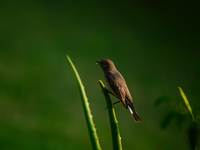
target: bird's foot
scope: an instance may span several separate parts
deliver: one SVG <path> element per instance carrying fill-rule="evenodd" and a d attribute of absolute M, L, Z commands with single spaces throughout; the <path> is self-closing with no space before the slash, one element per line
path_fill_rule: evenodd
<path fill-rule="evenodd" d="M 115 107 L 113 106 L 121 101 L 118 101 L 114 103 L 113 102 L 112 107 Z M 105 109 L 106 110 L 108 107 L 105 108 Z"/>

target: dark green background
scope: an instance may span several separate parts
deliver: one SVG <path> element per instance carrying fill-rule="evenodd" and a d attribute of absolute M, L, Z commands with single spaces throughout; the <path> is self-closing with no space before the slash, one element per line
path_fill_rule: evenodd
<path fill-rule="evenodd" d="M 75 77 L 66 58 L 67 53 L 74 63 L 80 75 L 86 90 L 100 142 L 102 148 L 106 150 L 112 149 L 110 129 L 107 111 L 105 111 L 106 103 L 97 80 L 104 80 L 103 73 L 99 65 L 95 64 L 97 60 L 108 58 L 114 61 L 117 68 L 125 78 L 131 92 L 136 110 L 141 118 L 142 123 L 135 123 L 130 113 L 121 104 L 117 104 L 115 108 L 122 140 L 123 149 L 148 150 L 166 150 L 189 149 L 187 134 L 188 122 L 179 129 L 173 121 L 165 131 L 160 128 L 160 122 L 165 114 L 175 108 L 167 104 L 155 108 L 154 103 L 159 96 L 169 96 L 178 101 L 183 102 L 178 89 L 178 85 L 182 88 L 189 100 L 192 108 L 199 114 L 200 103 L 199 99 L 200 79 L 200 56 L 199 52 L 200 38 L 199 8 L 197 2 L 189 1 L 133 1 L 114 2 L 102 1 L 47 1 L 43 0 L 17 1 L 0 1 L 0 150 L 7 150 L 41 150 L 92 149 Z M 113 102 L 118 100 L 112 97 Z"/>

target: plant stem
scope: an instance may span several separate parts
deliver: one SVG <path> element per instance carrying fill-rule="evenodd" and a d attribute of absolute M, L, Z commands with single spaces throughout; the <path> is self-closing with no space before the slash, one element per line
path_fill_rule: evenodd
<path fill-rule="evenodd" d="M 101 149 L 98 136 L 97 135 L 95 125 L 92 118 L 93 117 L 91 113 L 91 111 L 89 107 L 89 103 L 85 92 L 84 87 L 81 80 L 79 75 L 73 63 L 68 55 L 66 56 L 73 70 L 77 80 L 81 96 L 82 100 L 83 107 L 86 119 L 87 124 L 89 131 L 89 133 L 93 149 L 96 150 L 101 150 Z"/>
<path fill-rule="evenodd" d="M 113 150 L 122 150 L 121 138 L 120 135 L 118 125 L 118 121 L 117 121 L 113 105 L 112 104 L 110 97 L 108 93 L 108 91 L 105 86 L 101 80 L 99 80 L 99 83 L 102 89 L 102 91 L 105 97 L 107 105 L 107 107 L 109 115 L 111 130 L 112 136 Z"/>

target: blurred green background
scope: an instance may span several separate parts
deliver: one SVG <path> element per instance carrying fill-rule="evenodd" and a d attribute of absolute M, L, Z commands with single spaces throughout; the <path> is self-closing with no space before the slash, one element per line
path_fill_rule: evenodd
<path fill-rule="evenodd" d="M 200 108 L 199 94 L 200 84 L 200 26 L 199 17 L 200 11 L 196 1 L 140 1 L 108 2 L 110 1 L 49 1 L 41 0 L 19 1 L 9 0 L 0 2 L 0 150 L 7 150 L 53 150 L 80 149 L 85 150 L 92 149 L 76 80 L 65 55 L 68 54 L 74 63 L 80 75 L 86 90 L 100 142 L 102 148 L 106 150 L 112 149 L 109 121 L 107 111 L 105 111 L 106 103 L 97 80 L 104 80 L 103 73 L 99 65 L 95 64 L 97 60 L 106 59 L 111 59 L 125 78 L 131 92 L 136 110 L 141 118 L 142 123 L 135 123 L 130 113 L 120 104 L 115 105 L 115 108 L 122 140 L 123 149 L 146 150 L 165 150 L 190 149 L 187 137 L 187 123 L 179 129 L 173 121 L 165 131 L 160 128 L 160 122 L 165 114 L 173 108 L 169 105 L 154 106 L 155 100 L 161 96 L 168 96 L 179 101 L 183 101 L 177 88 L 180 86 L 188 98 L 193 109 L 198 115 Z M 113 102 L 118 100 L 112 97 Z"/>

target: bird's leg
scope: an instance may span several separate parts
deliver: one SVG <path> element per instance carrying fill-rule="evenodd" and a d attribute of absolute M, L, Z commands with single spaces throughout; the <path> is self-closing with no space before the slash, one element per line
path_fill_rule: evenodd
<path fill-rule="evenodd" d="M 121 101 L 118 101 L 112 104 L 113 107 L 115 107 L 113 106 Z M 107 108 L 106 106 L 105 111 Z"/>
<path fill-rule="evenodd" d="M 113 96 L 117 98 L 114 94 L 107 89 L 107 93 L 106 94 L 109 93 L 113 95 Z M 113 106 L 121 101 L 118 101 L 112 104 L 112 106 Z M 103 91 L 104 90 L 101 90 L 101 94 Z M 107 108 L 106 106 L 105 111 Z M 104 94 L 106 93 L 102 93 Z"/>
<path fill-rule="evenodd" d="M 104 94 L 102 89 L 101 92 L 102 93 L 105 95 L 108 93 L 109 93 L 116 97 L 114 94 L 107 89 L 106 88 L 107 92 L 106 94 L 105 92 Z"/>
<path fill-rule="evenodd" d="M 116 97 L 113 93 L 107 90 L 108 92 L 109 93 Z"/>
<path fill-rule="evenodd" d="M 114 105 L 120 102 L 121 101 L 118 101 L 112 104 L 113 105 Z"/>

